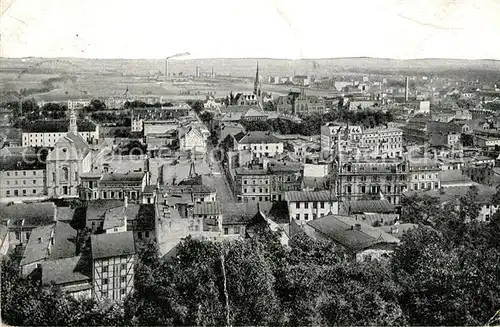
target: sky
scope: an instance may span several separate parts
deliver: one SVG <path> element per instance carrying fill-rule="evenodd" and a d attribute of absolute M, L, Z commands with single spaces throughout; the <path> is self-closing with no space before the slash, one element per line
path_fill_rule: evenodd
<path fill-rule="evenodd" d="M 203 0 L 0 0 L 2 16 L 0 20 L 0 57 L 148 58 L 159 59 L 181 52 L 190 52 L 189 58 L 241 58 L 245 57 L 303 59 L 307 58 L 372 57 L 405 59 L 424 58 L 500 59 L 500 0 Z"/>

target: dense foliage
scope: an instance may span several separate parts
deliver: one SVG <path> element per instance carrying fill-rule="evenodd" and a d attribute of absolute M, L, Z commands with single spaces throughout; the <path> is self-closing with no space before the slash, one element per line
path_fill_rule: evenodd
<path fill-rule="evenodd" d="M 246 121 L 242 123 L 248 131 L 270 131 L 283 134 L 317 135 L 321 133 L 321 126 L 328 122 L 337 121 L 348 123 L 354 125 L 360 125 L 367 128 L 371 128 L 385 124 L 393 120 L 392 114 L 375 111 L 352 112 L 343 110 L 338 112 L 331 112 L 323 115 L 315 114 L 309 116 L 303 117 L 300 123 L 280 118 L 264 121 Z"/>
<path fill-rule="evenodd" d="M 468 193 L 446 208 L 429 198 L 413 197 L 405 203 L 404 219 L 421 225 L 402 236 L 402 242 L 389 262 L 357 262 L 333 243 L 313 240 L 303 235 L 292 236 L 287 249 L 281 245 L 277 234 L 268 230 L 256 230 L 254 238 L 228 243 L 218 243 L 187 238 L 178 245 L 174 254 L 165 260 L 159 259 L 156 246 L 152 244 L 140 248 L 135 277 L 135 290 L 126 300 L 124 305 L 96 304 L 89 301 L 78 301 L 64 295 L 55 287 L 42 290 L 35 282 L 19 279 L 18 271 L 19 252 L 2 261 L 2 317 L 6 323 L 20 325 L 198 325 L 359 325 L 484 325 L 500 307 L 500 213 L 493 216 L 490 224 L 481 223 L 472 218 L 477 212 L 477 190 L 471 189 Z"/>

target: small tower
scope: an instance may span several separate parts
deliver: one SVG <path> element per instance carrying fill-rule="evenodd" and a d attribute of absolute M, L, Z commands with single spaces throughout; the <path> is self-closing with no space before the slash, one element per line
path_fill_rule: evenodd
<path fill-rule="evenodd" d="M 254 84 L 254 93 L 257 97 L 258 96 L 259 88 L 259 80 L 260 82 L 259 73 L 259 65 L 257 61 L 256 74 Z"/>
<path fill-rule="evenodd" d="M 70 122 L 68 132 L 76 134 L 78 133 L 77 122 L 77 117 L 74 109 L 72 108 L 69 113 L 70 118 Z"/>

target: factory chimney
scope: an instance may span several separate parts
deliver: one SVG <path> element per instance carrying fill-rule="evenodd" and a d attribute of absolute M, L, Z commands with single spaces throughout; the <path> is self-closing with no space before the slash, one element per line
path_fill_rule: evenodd
<path fill-rule="evenodd" d="M 405 102 L 408 102 L 409 98 L 409 78 L 407 77 L 405 77 Z"/>

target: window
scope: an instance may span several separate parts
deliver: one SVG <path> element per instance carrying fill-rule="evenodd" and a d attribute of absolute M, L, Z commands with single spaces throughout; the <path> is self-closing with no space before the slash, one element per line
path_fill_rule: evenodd
<path fill-rule="evenodd" d="M 325 203 L 326 202 L 320 202 L 320 208 L 323 209 L 324 209 Z"/>
<path fill-rule="evenodd" d="M 307 213 L 305 214 L 304 215 L 305 220 L 308 220 L 309 219 L 309 215 Z"/>
<path fill-rule="evenodd" d="M 317 202 L 313 202 L 313 209 L 317 209 Z"/>
<path fill-rule="evenodd" d="M 19 240 L 20 238 L 20 232 L 15 232 L 15 236 L 16 240 Z"/>
<path fill-rule="evenodd" d="M 67 167 L 63 167 L 61 171 L 61 179 L 65 181 L 67 181 L 69 178 L 69 171 Z"/>
<path fill-rule="evenodd" d="M 33 175 L 36 176 L 36 171 L 33 171 Z"/>
<path fill-rule="evenodd" d="M 127 266 L 126 264 L 121 264 L 120 270 L 121 269 L 122 270 L 126 270 Z"/>
<path fill-rule="evenodd" d="M 7 190 L 6 193 L 7 196 L 10 196 L 10 190 Z"/>
<path fill-rule="evenodd" d="M 122 293 L 120 294 L 125 294 L 126 293 L 126 289 L 124 288 L 123 289 L 122 288 L 120 292 Z"/>
<path fill-rule="evenodd" d="M 125 283 L 126 281 L 126 277 L 124 276 L 123 275 L 120 279 L 121 283 Z"/>
<path fill-rule="evenodd" d="M 9 176 L 10 176 L 10 172 L 7 172 L 6 175 Z"/>
<path fill-rule="evenodd" d="M 32 192 L 34 194 L 36 194 L 36 190 L 34 188 Z"/>
<path fill-rule="evenodd" d="M 300 203 L 298 202 L 296 202 L 296 209 L 299 209 L 300 207 Z"/>
<path fill-rule="evenodd" d="M 36 180 L 33 180 L 33 184 L 36 184 Z"/>
<path fill-rule="evenodd" d="M 102 292 L 102 297 L 108 297 L 108 292 Z"/>
<path fill-rule="evenodd" d="M 26 195 L 26 190 L 23 190 L 23 195 Z"/>
<path fill-rule="evenodd" d="M 26 232 L 26 239 L 29 240 L 30 236 L 30 232 Z"/>
<path fill-rule="evenodd" d="M 26 180 L 23 180 L 23 185 L 27 184 L 26 183 Z"/>
<path fill-rule="evenodd" d="M 240 234 L 240 227 L 234 227 L 234 233 L 236 234 Z"/>
<path fill-rule="evenodd" d="M 103 273 L 109 272 L 108 271 L 108 266 L 104 266 L 102 269 Z"/>
<path fill-rule="evenodd" d="M 149 231 L 146 231 L 145 233 L 145 237 L 148 238 L 149 238 Z"/>
<path fill-rule="evenodd" d="M 300 220 L 300 214 L 296 214 L 296 219 L 299 220 Z"/>
<path fill-rule="evenodd" d="M 244 180 L 243 183 L 244 184 L 246 185 L 247 184 L 247 180 Z"/>
<path fill-rule="evenodd" d="M 309 203 L 307 202 L 304 203 L 304 208 L 307 209 L 308 209 L 309 205 Z"/>
<path fill-rule="evenodd" d="M 229 234 L 228 229 L 229 228 L 224 228 L 224 234 L 227 235 Z"/>

